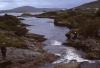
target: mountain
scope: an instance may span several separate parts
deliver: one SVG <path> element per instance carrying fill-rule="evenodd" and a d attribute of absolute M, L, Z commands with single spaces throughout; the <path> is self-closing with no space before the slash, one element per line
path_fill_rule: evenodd
<path fill-rule="evenodd" d="M 44 12 L 53 11 L 57 11 L 62 9 L 54 8 L 37 8 L 30 6 L 23 6 L 21 7 L 16 8 L 9 10 L 1 10 L 0 13 L 9 12 L 15 12 L 19 13 L 24 12 L 41 12 L 46 11 Z"/>
<path fill-rule="evenodd" d="M 85 4 L 82 5 L 77 7 L 75 7 L 80 9 L 91 8 L 100 8 L 100 0 L 99 0 Z"/>

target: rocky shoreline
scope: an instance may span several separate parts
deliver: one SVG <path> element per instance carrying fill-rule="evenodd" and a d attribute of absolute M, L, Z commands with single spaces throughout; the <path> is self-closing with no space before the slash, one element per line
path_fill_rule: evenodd
<path fill-rule="evenodd" d="M 62 26 L 70 28 L 70 31 L 67 35 L 66 33 L 66 37 L 68 37 L 68 40 L 63 44 L 65 45 L 74 47 L 80 50 L 83 50 L 86 54 L 86 59 L 96 60 L 100 60 L 100 40 L 99 36 L 100 37 L 99 33 L 100 29 L 100 10 L 97 10 L 99 11 L 93 13 L 92 11 L 92 13 L 90 12 L 86 13 L 81 11 L 77 9 L 78 10 L 70 10 L 55 12 L 50 12 L 52 13 L 48 12 L 37 16 L 35 17 L 39 17 L 46 18 L 44 17 L 51 18 L 51 17 L 55 20 L 54 24 L 58 26 L 59 26 L 63 27 Z M 76 36 L 75 34 L 76 32 Z"/>
<path fill-rule="evenodd" d="M 47 39 L 43 37 L 45 36 L 29 33 L 28 34 L 28 30 L 25 28 L 27 27 L 26 24 L 21 23 L 19 19 L 17 17 L 10 15 L 5 14 L 4 16 L 0 16 L 0 49 L 2 46 L 6 48 L 7 52 L 6 53 L 6 57 L 4 60 L 1 52 L 0 54 L 0 68 L 37 68 L 46 63 L 51 63 L 57 59 L 59 57 L 55 55 L 54 54 L 48 53 L 43 49 L 44 45 L 41 43 Z"/>
<path fill-rule="evenodd" d="M 4 15 L 6 16 L 0 16 L 0 43 L 6 42 L 5 43 L 7 44 L 3 44 L 7 49 L 7 56 L 5 60 L 2 59 L 1 52 L 0 55 L 0 68 L 98 68 L 100 67 L 100 63 L 99 61 L 94 63 L 84 62 L 80 63 L 76 62 L 66 63 L 53 64 L 51 63 L 59 58 L 59 57 L 53 54 L 47 52 L 43 49 L 44 45 L 41 43 L 46 40 L 43 35 L 40 35 L 28 33 L 28 30 L 27 30 L 25 25 L 22 23 L 20 21 L 17 17 L 9 15 Z M 74 47 L 79 50 L 83 50 L 86 54 L 86 59 L 97 60 L 99 60 L 100 58 L 100 44 L 99 33 L 98 28 L 99 30 L 99 24 L 100 20 L 99 11 L 97 13 L 89 14 L 84 13 L 82 12 L 69 10 L 67 11 L 51 12 L 42 14 L 40 15 L 35 15 L 36 17 L 43 18 L 51 18 L 55 19 L 55 20 L 54 24 L 58 26 L 64 27 L 68 27 L 70 28 L 70 32 L 65 36 L 69 39 L 64 43 L 65 46 L 69 46 Z M 44 65 L 46 64 L 50 64 L 52 65 Z M 4 38 L 2 38 L 3 36 Z M 3 39 L 3 41 L 1 40 Z M 8 24 L 9 23 L 11 24 Z M 13 41 L 14 40 L 16 41 Z"/>

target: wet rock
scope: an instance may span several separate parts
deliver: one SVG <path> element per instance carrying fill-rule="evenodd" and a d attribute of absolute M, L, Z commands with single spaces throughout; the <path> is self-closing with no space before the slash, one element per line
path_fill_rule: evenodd
<path fill-rule="evenodd" d="M 86 62 L 82 62 L 80 65 L 81 68 L 100 68 L 100 62 L 90 63 Z"/>
<path fill-rule="evenodd" d="M 19 20 L 26 20 L 23 18 L 19 18 Z"/>
<path fill-rule="evenodd" d="M 56 55 L 59 56 L 63 55 L 66 51 L 66 47 L 64 46 L 52 46 L 48 45 L 50 46 L 45 46 L 44 49 L 45 50 L 48 52 Z"/>
<path fill-rule="evenodd" d="M 72 60 L 68 63 L 77 63 L 77 60 Z"/>
<path fill-rule="evenodd" d="M 99 41 L 98 43 L 96 39 L 88 38 L 89 39 L 81 40 L 78 39 L 74 40 L 68 40 L 66 44 L 65 42 L 64 45 L 68 45 L 76 48 L 79 49 L 84 50 L 82 51 L 86 52 L 86 58 L 94 60 L 92 59 L 100 59 L 100 46 Z"/>
<path fill-rule="evenodd" d="M 53 54 L 47 53 L 49 54 L 44 54 L 45 59 L 44 60 L 50 63 L 57 60 L 58 56 L 57 56 Z"/>
<path fill-rule="evenodd" d="M 66 35 L 68 38 L 67 42 L 64 43 L 64 45 L 75 47 L 75 48 L 83 50 L 85 53 L 86 51 L 86 58 L 91 59 L 100 59 L 100 44 L 98 40 L 94 38 L 89 37 L 85 38 L 81 35 L 77 35 L 77 38 L 75 39 L 71 39 L 72 36 L 69 34 L 73 33 L 74 30 L 74 32 L 77 31 L 75 32 L 79 31 L 79 29 L 75 29 L 73 30 L 72 30 L 68 33 Z"/>

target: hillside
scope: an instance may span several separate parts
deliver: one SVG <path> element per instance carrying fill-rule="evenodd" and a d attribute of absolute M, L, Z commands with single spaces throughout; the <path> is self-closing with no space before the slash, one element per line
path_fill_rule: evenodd
<path fill-rule="evenodd" d="M 100 0 L 99 0 L 97 1 L 96 1 L 89 3 L 76 7 L 77 8 L 83 9 L 86 8 L 100 8 Z"/>
<path fill-rule="evenodd" d="M 19 13 L 24 12 L 41 12 L 46 11 L 44 12 L 53 11 L 57 11 L 61 9 L 53 8 L 37 8 L 30 6 L 21 6 L 23 7 L 19 7 L 9 10 L 1 10 L 0 13 L 9 12 L 15 12 Z"/>

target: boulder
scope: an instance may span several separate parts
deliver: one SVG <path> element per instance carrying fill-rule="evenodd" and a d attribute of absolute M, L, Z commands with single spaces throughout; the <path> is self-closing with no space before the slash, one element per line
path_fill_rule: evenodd
<path fill-rule="evenodd" d="M 15 62 L 26 62 L 32 60 L 34 60 L 34 58 L 41 55 L 39 52 L 35 52 L 31 50 L 27 49 L 22 49 L 18 48 L 8 47 L 7 50 L 7 55 L 6 60 L 9 60 Z M 1 53 L 0 52 L 0 57 L 1 57 Z M 2 58 L 0 58 L 1 61 L 2 59 Z"/>

